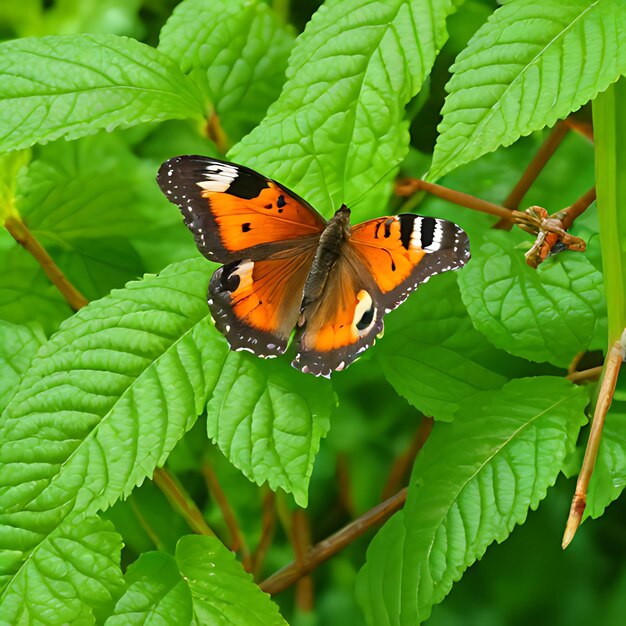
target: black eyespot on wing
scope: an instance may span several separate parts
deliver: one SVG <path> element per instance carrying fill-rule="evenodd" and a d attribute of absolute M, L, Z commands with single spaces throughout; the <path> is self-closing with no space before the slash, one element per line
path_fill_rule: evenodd
<path fill-rule="evenodd" d="M 241 262 L 237 261 L 224 266 L 220 279 L 220 286 L 222 291 L 235 292 L 239 286 L 241 278 L 238 274 L 233 273 L 237 268 Z"/>
<path fill-rule="evenodd" d="M 395 219 L 396 218 L 390 218 L 384 222 L 384 237 L 386 238 L 390 237 L 391 233 L 391 226 Z"/>
<path fill-rule="evenodd" d="M 372 322 L 374 316 L 375 310 L 374 303 L 367 311 L 366 310 L 359 321 L 356 325 L 357 330 L 363 330 L 369 327 Z"/>
<path fill-rule="evenodd" d="M 248 223 L 243 223 L 241 227 L 242 232 L 249 232 L 251 229 L 251 225 L 248 221 Z"/>
<path fill-rule="evenodd" d="M 284 197 L 282 194 L 278 196 L 277 201 L 277 206 L 279 209 L 285 206 L 286 204 L 286 202 Z"/>

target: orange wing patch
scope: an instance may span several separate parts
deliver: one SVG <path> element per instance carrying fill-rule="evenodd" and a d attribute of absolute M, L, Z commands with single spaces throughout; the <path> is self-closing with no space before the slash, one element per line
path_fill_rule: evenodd
<path fill-rule="evenodd" d="M 421 242 L 412 236 L 413 232 L 413 219 L 411 231 L 403 223 L 403 216 L 393 216 L 374 219 L 355 226 L 352 231 L 350 242 L 373 277 L 382 293 L 387 293 L 395 289 L 410 277 L 414 269 L 422 260 L 427 253 L 421 246 Z"/>
<path fill-rule="evenodd" d="M 268 180 L 268 187 L 262 190 L 257 197 L 249 199 L 241 198 L 227 193 L 203 190 L 200 195 L 209 201 L 209 208 L 217 225 L 220 239 L 224 247 L 231 252 L 235 252 L 258 245 L 285 241 L 319 234 L 324 226 L 313 213 L 274 183 Z M 198 182 L 199 187 L 204 183 Z"/>

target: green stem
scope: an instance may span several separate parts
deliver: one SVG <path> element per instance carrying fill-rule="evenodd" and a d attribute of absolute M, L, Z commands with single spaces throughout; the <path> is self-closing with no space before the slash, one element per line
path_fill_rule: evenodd
<path fill-rule="evenodd" d="M 626 79 L 622 78 L 597 97 L 593 104 L 593 119 L 595 143 L 597 200 L 604 281 L 608 314 L 608 324 L 609 328 L 608 345 L 619 340 L 626 325 L 626 178 L 624 174 L 626 168 Z"/>

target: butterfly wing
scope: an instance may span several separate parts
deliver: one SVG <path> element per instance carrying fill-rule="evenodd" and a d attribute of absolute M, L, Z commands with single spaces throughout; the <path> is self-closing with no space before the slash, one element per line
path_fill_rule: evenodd
<path fill-rule="evenodd" d="M 448 221 L 408 214 L 379 218 L 355 226 L 349 239 L 344 246 L 340 257 L 328 278 L 321 297 L 303 312 L 302 326 L 299 332 L 300 349 L 293 362 L 294 367 L 317 375 L 328 376 L 335 370 L 342 370 L 373 344 L 382 331 L 384 315 L 401 304 L 418 285 L 428 280 L 432 275 L 463 266 L 469 259 L 469 242 L 466 233 L 456 225 Z"/>
<path fill-rule="evenodd" d="M 303 199 L 279 184 L 246 167 L 206 157 L 190 155 L 176 157 L 165 162 L 158 171 L 157 180 L 162 191 L 170 201 L 178 205 L 201 253 L 210 260 L 225 263 L 248 258 L 263 259 L 278 251 L 292 248 L 294 240 L 309 239 L 317 241 L 326 224 L 325 220 Z"/>
<path fill-rule="evenodd" d="M 422 283 L 427 281 L 431 276 L 450 270 L 458 269 L 467 263 L 470 257 L 469 240 L 466 233 L 458 226 L 450 221 L 411 214 L 401 214 L 396 216 L 376 218 L 354 226 L 348 245 L 352 247 L 373 278 L 380 292 L 380 299 L 387 313 L 396 308 Z"/>
<path fill-rule="evenodd" d="M 275 356 L 285 351 L 292 331 L 299 315 L 303 289 L 325 221 L 312 207 L 288 189 L 248 168 L 216 159 L 199 156 L 178 156 L 161 165 L 157 178 L 160 188 L 169 200 L 178 205 L 199 249 L 208 259 L 226 264 L 214 273 L 209 286 L 209 306 L 217 327 L 225 336 L 233 349 L 250 351 L 260 356 Z"/>

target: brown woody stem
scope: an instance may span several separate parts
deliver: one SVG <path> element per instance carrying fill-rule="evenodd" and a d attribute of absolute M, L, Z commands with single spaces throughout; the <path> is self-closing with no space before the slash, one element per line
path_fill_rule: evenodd
<path fill-rule="evenodd" d="M 405 488 L 384 502 L 369 511 L 340 530 L 311 548 L 306 555 L 304 562 L 300 563 L 295 561 L 286 566 L 268 578 L 260 584 L 261 589 L 271 594 L 275 594 L 287 588 L 298 580 L 312 571 L 320 564 L 340 551 L 361 536 L 371 528 L 384 522 L 403 506 L 406 499 L 407 490 Z"/>
<path fill-rule="evenodd" d="M 416 191 L 421 190 L 425 191 L 443 199 L 464 207 L 497 216 L 503 219 L 512 220 L 511 212 L 506 208 L 465 193 L 450 189 L 446 187 L 419 179 L 415 179 L 415 183 Z"/>
<path fill-rule="evenodd" d="M 562 542 L 562 548 L 566 548 L 572 540 L 581 522 L 583 513 L 585 509 L 588 486 L 594 469 L 605 419 L 612 401 L 620 368 L 624 358 L 624 350 L 619 340 L 612 345 L 605 362 L 605 371 L 595 409 L 593 420 L 582 466 L 577 482 L 575 493 L 572 502 Z"/>
<path fill-rule="evenodd" d="M 233 510 L 218 480 L 216 473 L 208 462 L 203 462 L 201 470 L 208 490 L 220 509 L 225 522 L 229 530 L 231 541 L 230 549 L 235 552 L 240 552 L 243 565 L 247 572 L 252 570 L 252 563 L 250 553 L 242 533 L 241 532 Z"/>
<path fill-rule="evenodd" d="M 396 459 L 390 471 L 389 476 L 382 493 L 382 499 L 385 500 L 398 490 L 402 484 L 404 477 L 430 434 L 434 422 L 432 418 L 424 416 L 421 421 L 406 451 Z"/>
<path fill-rule="evenodd" d="M 568 230 L 572 225 L 576 218 L 577 218 L 596 200 L 596 191 L 595 187 L 593 187 L 571 205 L 559 213 L 564 230 Z"/>
<path fill-rule="evenodd" d="M 512 191 L 503 203 L 506 208 L 513 209 L 518 209 L 521 201 L 537 178 L 568 132 L 569 128 L 563 121 L 559 121 L 534 156 Z"/>
<path fill-rule="evenodd" d="M 264 559 L 273 537 L 276 524 L 276 520 L 275 497 L 273 492 L 267 487 L 263 498 L 261 535 L 253 557 L 253 570 L 255 579 L 259 578 L 262 568 Z"/>
<path fill-rule="evenodd" d="M 50 280 L 64 297 L 72 309 L 76 311 L 88 304 L 88 301 L 68 280 L 47 252 L 33 235 L 22 220 L 19 217 L 11 215 L 5 220 L 5 226 L 13 238 L 33 256 L 40 265 Z"/>
<path fill-rule="evenodd" d="M 207 524 L 198 507 L 175 477 L 164 468 L 158 468 L 154 471 L 153 480 L 166 497 L 175 510 L 182 516 L 193 531 L 199 534 L 211 536 L 215 536 L 215 534 Z"/>
<path fill-rule="evenodd" d="M 604 367 L 598 366 L 586 370 L 578 371 L 574 371 L 570 373 L 565 377 L 573 383 L 578 383 L 593 380 L 597 380 L 600 376 Z"/>
<path fill-rule="evenodd" d="M 214 110 L 211 114 L 207 123 L 206 131 L 208 138 L 214 142 L 220 154 L 225 155 L 228 150 L 229 144 L 228 138 L 221 124 L 218 116 Z"/>

